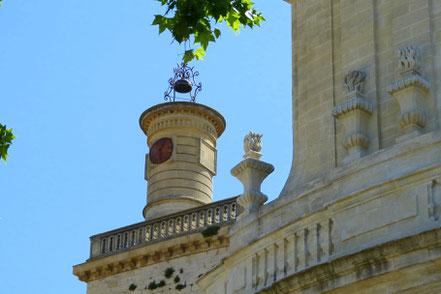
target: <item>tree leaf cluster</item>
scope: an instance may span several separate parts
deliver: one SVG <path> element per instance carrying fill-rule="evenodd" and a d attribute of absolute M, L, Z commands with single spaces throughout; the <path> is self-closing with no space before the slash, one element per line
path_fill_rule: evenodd
<path fill-rule="evenodd" d="M 8 156 L 8 149 L 11 144 L 13 139 L 17 137 L 13 135 L 12 130 L 13 129 L 7 129 L 5 125 L 0 124 L 0 158 L 4 160 L 5 163 Z"/>
<path fill-rule="evenodd" d="M 229 28 L 237 33 L 241 26 L 253 28 L 255 25 L 260 26 L 260 22 L 265 20 L 261 13 L 257 12 L 253 7 L 254 3 L 249 0 L 154 0 L 159 2 L 167 8 L 164 15 L 155 15 L 152 25 L 158 25 L 160 34 L 167 30 L 172 34 L 172 38 L 180 44 L 183 43 L 193 41 L 194 45 L 199 47 L 195 50 L 191 49 L 186 51 L 183 57 L 183 61 L 187 63 L 195 58 L 201 61 L 210 42 L 215 42 L 221 35 L 221 31 L 217 26 L 219 23 L 226 22 Z"/>
<path fill-rule="evenodd" d="M 220 227 L 218 226 L 210 226 L 203 231 L 201 233 L 205 239 L 206 238 L 219 234 L 218 233 L 218 232 L 220 229 Z"/>

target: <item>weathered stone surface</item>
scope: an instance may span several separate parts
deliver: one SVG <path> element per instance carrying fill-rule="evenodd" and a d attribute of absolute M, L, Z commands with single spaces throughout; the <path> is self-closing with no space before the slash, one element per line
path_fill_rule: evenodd
<path fill-rule="evenodd" d="M 138 258 L 135 249 L 125 252 L 124 258 L 98 264 L 99 260 L 86 262 L 77 273 L 80 279 L 89 281 L 89 293 L 127 293 L 131 282 L 145 286 L 144 280 L 161 274 L 166 264 L 188 265 L 190 280 L 198 285 L 198 291 L 209 294 L 258 293 L 441 293 L 441 78 L 441 1 L 415 0 L 390 0 L 384 1 L 362 0 L 289 0 L 292 6 L 293 52 L 293 166 L 285 187 L 277 199 L 264 205 L 257 205 L 254 213 L 244 214 L 225 232 L 230 242 L 183 242 L 189 245 L 170 249 L 168 241 L 159 243 L 155 250 Z M 182 160 L 199 162 L 209 175 L 214 167 L 209 165 L 214 155 L 207 149 L 198 157 L 199 142 L 184 136 L 178 149 Z M 258 162 L 259 148 L 248 147 L 249 158 L 234 170 L 236 174 Z M 199 124 L 191 126 L 204 131 L 207 141 L 219 134 L 219 125 L 212 121 L 208 129 Z M 144 125 L 153 132 L 169 124 L 176 125 L 175 113 L 166 122 Z M 208 257 L 209 267 L 202 269 L 194 264 L 201 264 Z M 153 293 L 179 293 L 167 288 Z M 179 121 L 180 125 L 190 126 L 189 122 Z M 165 167 L 161 172 L 173 174 Z M 154 178 L 153 173 L 147 173 L 147 178 Z M 92 243 L 92 251 L 99 248 Z"/>

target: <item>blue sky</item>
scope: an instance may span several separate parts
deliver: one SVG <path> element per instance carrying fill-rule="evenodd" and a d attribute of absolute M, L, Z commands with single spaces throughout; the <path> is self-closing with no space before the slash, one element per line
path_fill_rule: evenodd
<path fill-rule="evenodd" d="M 141 213 L 146 201 L 146 183 L 143 177 L 144 157 L 148 150 L 145 137 L 138 125 L 139 116 L 146 109 L 163 101 L 163 93 L 183 50 L 166 34 L 158 36 L 157 28 L 150 25 L 154 15 L 164 10 L 153 0 L 102 1 L 46 0 L 3 0 L 0 14 L 0 122 L 13 129 L 17 137 L 10 149 L 8 162 L 0 164 L 0 293 L 86 293 L 86 285 L 72 275 L 72 266 L 84 262 L 89 254 L 89 236 L 144 220 Z M 291 167 L 292 151 L 291 48 L 290 5 L 283 1 L 256 0 L 256 6 L 267 19 L 260 28 L 243 30 L 237 35 L 224 29 L 222 37 L 210 47 L 204 60 L 193 64 L 199 71 L 203 89 L 196 101 L 216 109 L 227 119 L 227 129 L 218 142 L 218 174 L 214 180 L 214 201 L 241 194 L 241 183 L 230 175 L 230 169 L 242 160 L 244 135 L 251 130 L 263 134 L 263 160 L 275 165 L 275 172 L 268 177 L 262 188 L 272 201 L 282 189 Z"/>

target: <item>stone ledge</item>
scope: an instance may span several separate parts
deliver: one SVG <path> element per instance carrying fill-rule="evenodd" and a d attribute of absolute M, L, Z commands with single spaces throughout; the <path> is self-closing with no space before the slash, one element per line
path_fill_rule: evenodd
<path fill-rule="evenodd" d="M 79 278 L 83 282 L 88 282 L 101 279 L 124 272 L 151 265 L 165 260 L 169 260 L 184 256 L 212 250 L 229 246 L 229 238 L 226 236 L 230 226 L 225 226 L 220 228 L 218 234 L 208 238 L 204 238 L 200 232 L 168 240 L 147 246 L 130 250 L 95 260 L 90 260 L 82 264 L 77 265 L 73 267 L 73 274 Z"/>
<path fill-rule="evenodd" d="M 357 96 L 356 96 L 336 106 L 332 109 L 332 115 L 336 118 L 338 118 L 343 115 L 358 110 L 363 111 L 369 114 L 372 114 L 373 110 L 373 106 L 370 102 L 363 98 L 362 98 L 360 93 L 355 93 L 359 95 Z"/>
<path fill-rule="evenodd" d="M 147 136 L 150 135 L 146 132 L 150 129 L 152 123 L 157 120 L 172 113 L 175 114 L 181 114 L 190 117 L 199 117 L 212 124 L 216 132 L 213 135 L 220 137 L 226 127 L 226 122 L 222 115 L 215 110 L 205 105 L 191 102 L 168 102 L 166 103 L 158 104 L 144 111 L 139 120 L 139 123 L 141 128 Z M 199 122 L 193 121 L 192 124 L 198 124 L 190 126 L 197 127 L 201 127 L 204 129 L 203 125 L 208 126 L 207 124 Z M 178 123 L 180 120 L 183 124 L 182 116 L 180 119 L 174 119 L 173 122 L 170 120 L 171 123 Z"/>
<path fill-rule="evenodd" d="M 412 87 L 413 86 L 421 88 L 425 92 L 429 91 L 430 87 L 431 87 L 430 83 L 420 76 L 420 75 L 416 74 L 412 74 L 412 75 L 405 77 L 402 79 L 394 83 L 390 86 L 387 88 L 387 92 L 391 95 L 392 95 L 396 92 L 406 88 Z"/>
<path fill-rule="evenodd" d="M 354 254 L 348 255 L 331 260 L 326 263 L 318 265 L 284 278 L 270 285 L 257 293 L 294 293 L 298 291 L 306 290 L 319 285 L 332 285 L 329 289 L 323 290 L 327 291 L 362 280 L 394 271 L 414 265 L 413 262 L 408 263 L 397 260 L 402 256 L 407 255 L 420 250 L 425 250 L 431 253 L 426 255 L 426 259 L 419 259 L 419 263 L 441 258 L 441 228 L 430 230 L 413 236 L 385 243 L 362 251 Z M 340 278 L 344 280 L 341 285 L 337 285 Z M 352 278 L 350 275 L 356 275 Z"/>

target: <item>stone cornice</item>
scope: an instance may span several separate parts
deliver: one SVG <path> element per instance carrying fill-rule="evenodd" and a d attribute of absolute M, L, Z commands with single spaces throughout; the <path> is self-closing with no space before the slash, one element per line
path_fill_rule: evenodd
<path fill-rule="evenodd" d="M 268 163 L 258 160 L 250 158 L 247 158 L 241 162 L 234 167 L 232 168 L 231 173 L 233 176 L 237 176 L 239 174 L 247 168 L 252 168 L 264 171 L 270 173 L 274 170 L 274 166 Z"/>
<path fill-rule="evenodd" d="M 337 258 L 326 263 L 315 266 L 306 270 L 287 277 L 275 283 L 260 291 L 259 293 L 289 293 L 301 290 L 305 290 L 320 284 L 329 284 L 330 279 L 334 282 L 332 286 L 336 287 L 339 278 L 343 278 L 347 275 L 353 275 L 354 273 L 367 272 L 369 276 L 363 277 L 356 276 L 355 281 L 386 273 L 406 266 L 405 264 L 392 262 L 396 258 L 420 250 L 431 250 L 432 256 L 426 255 L 428 260 L 421 260 L 418 262 L 424 262 L 432 259 L 441 258 L 441 228 L 431 230 L 402 239 L 396 240 L 353 254 Z M 380 269 L 374 272 L 372 268 Z M 391 267 L 392 263 L 395 267 Z"/>
<path fill-rule="evenodd" d="M 220 229 L 217 235 L 205 239 L 200 232 L 184 236 L 135 249 L 126 251 L 100 259 L 90 260 L 82 264 L 73 267 L 73 274 L 77 276 L 81 281 L 88 282 L 101 279 L 124 272 L 151 265 L 160 262 L 167 261 L 184 256 L 217 249 L 229 246 L 229 239 L 227 236 L 229 226 Z"/>
<path fill-rule="evenodd" d="M 416 74 L 412 74 L 412 75 L 407 76 L 389 86 L 387 90 L 389 94 L 393 95 L 396 92 L 400 90 L 414 86 L 415 86 L 427 92 L 430 88 L 430 83 L 420 76 L 420 75 Z"/>
<path fill-rule="evenodd" d="M 188 102 L 169 102 L 153 106 L 145 111 L 141 116 L 139 122 L 141 128 L 148 137 L 151 133 L 163 127 L 178 126 L 187 126 L 199 128 L 209 133 L 217 138 L 221 136 L 226 126 L 226 122 L 222 115 L 215 110 L 207 106 L 200 104 Z M 184 117 L 178 117 L 180 115 L 191 117 L 199 117 L 208 122 L 209 124 L 204 123 L 200 121 L 189 121 L 184 119 Z M 177 116 L 173 119 L 163 118 L 172 113 Z"/>
<path fill-rule="evenodd" d="M 348 113 L 355 110 L 360 110 L 370 114 L 373 112 L 373 108 L 372 104 L 363 98 L 359 94 L 352 98 L 346 101 L 339 105 L 335 106 L 332 110 L 332 115 L 337 118 L 340 116 Z"/>

